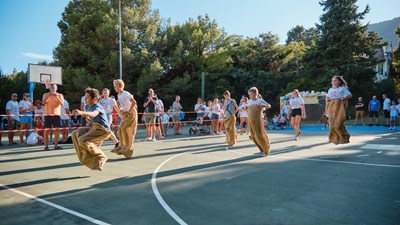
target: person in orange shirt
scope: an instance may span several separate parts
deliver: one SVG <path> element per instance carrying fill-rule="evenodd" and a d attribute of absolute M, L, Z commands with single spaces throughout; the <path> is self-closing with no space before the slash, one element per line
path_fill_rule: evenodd
<path fill-rule="evenodd" d="M 44 136 L 44 140 L 45 146 L 44 150 L 47 151 L 49 150 L 48 144 L 50 129 L 48 128 L 61 128 L 61 116 L 60 118 L 61 111 L 61 107 L 64 103 L 64 99 L 63 95 L 57 92 L 57 84 L 51 83 L 49 88 L 50 90 L 49 92 L 44 94 L 42 102 L 45 106 L 44 127 L 45 127 Z M 58 144 L 60 130 L 56 129 L 55 131 L 54 148 L 55 150 L 62 149 Z"/>

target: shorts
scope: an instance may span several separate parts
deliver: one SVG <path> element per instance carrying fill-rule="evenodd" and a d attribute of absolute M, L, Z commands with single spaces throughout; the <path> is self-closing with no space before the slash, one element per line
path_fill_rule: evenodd
<path fill-rule="evenodd" d="M 396 122 L 397 118 L 397 116 L 390 116 L 390 121 Z"/>
<path fill-rule="evenodd" d="M 113 122 L 113 118 L 111 113 L 106 113 L 106 117 L 109 125 L 110 124 Z"/>
<path fill-rule="evenodd" d="M 197 118 L 196 116 L 197 119 L 201 117 L 202 117 L 203 113 L 199 112 L 197 114 Z"/>
<path fill-rule="evenodd" d="M 219 115 L 215 113 L 212 113 L 212 115 L 211 119 L 214 120 L 219 120 Z"/>
<path fill-rule="evenodd" d="M 378 111 L 370 111 L 369 115 L 371 119 L 372 118 L 374 117 L 378 118 L 379 116 L 378 115 Z"/>
<path fill-rule="evenodd" d="M 155 126 L 160 126 L 161 122 L 161 117 L 160 116 L 156 116 L 155 121 Z"/>
<path fill-rule="evenodd" d="M 152 113 L 147 113 L 149 114 L 146 114 L 145 118 L 145 122 L 148 123 L 155 123 L 156 115 Z"/>
<path fill-rule="evenodd" d="M 17 129 L 20 124 L 20 121 L 14 120 L 9 122 L 9 127 L 8 128 L 9 130 L 13 130 Z"/>
<path fill-rule="evenodd" d="M 390 111 L 388 110 L 383 110 L 384 114 L 385 119 L 386 118 L 390 118 Z"/>
<path fill-rule="evenodd" d="M 47 128 L 53 128 L 51 127 L 60 128 L 61 126 L 61 120 L 60 116 L 44 116 L 44 127 Z"/>
<path fill-rule="evenodd" d="M 362 110 L 357 110 L 356 113 L 356 117 L 360 117 L 358 116 L 364 117 L 364 111 Z"/>
<path fill-rule="evenodd" d="M 180 120 L 180 115 L 176 113 L 174 113 L 172 117 L 172 121 L 175 122 L 179 122 Z"/>
<path fill-rule="evenodd" d="M 302 109 L 300 108 L 296 109 L 292 109 L 291 113 L 291 117 L 294 117 L 298 115 L 299 116 L 303 115 L 302 114 Z"/>
<path fill-rule="evenodd" d="M 71 126 L 71 120 L 69 119 L 63 119 L 61 120 L 62 124 L 62 127 L 67 127 Z"/>
<path fill-rule="evenodd" d="M 33 121 L 31 112 L 30 114 L 24 114 L 26 113 L 20 115 L 20 123 L 32 123 Z"/>

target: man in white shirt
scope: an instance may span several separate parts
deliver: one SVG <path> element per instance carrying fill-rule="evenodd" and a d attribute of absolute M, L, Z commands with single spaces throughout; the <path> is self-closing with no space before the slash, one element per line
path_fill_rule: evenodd
<path fill-rule="evenodd" d="M 390 122 L 390 111 L 389 109 L 391 101 L 387 96 L 386 94 L 383 94 L 382 97 L 384 101 L 383 100 L 383 105 L 382 109 L 383 107 L 384 116 L 386 119 L 386 126 L 389 126 Z"/>
<path fill-rule="evenodd" d="M 6 112 L 9 124 L 9 130 L 15 130 L 19 124 L 20 120 L 19 115 L 19 110 L 18 103 L 17 98 L 18 100 L 18 95 L 15 93 L 14 92 L 11 96 L 11 100 L 8 101 L 6 105 Z M 9 145 L 15 145 L 16 143 L 15 144 L 13 140 L 14 138 L 14 134 L 13 132 L 9 132 L 8 135 Z"/>

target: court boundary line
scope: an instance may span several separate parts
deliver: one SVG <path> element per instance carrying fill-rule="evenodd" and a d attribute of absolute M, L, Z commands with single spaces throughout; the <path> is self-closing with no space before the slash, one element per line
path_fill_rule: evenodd
<path fill-rule="evenodd" d="M 89 216 L 83 214 L 54 203 L 48 201 L 35 196 L 18 190 L 7 186 L 0 183 L 0 187 L 4 190 L 8 190 L 20 195 L 21 195 L 37 202 L 39 202 L 57 209 L 67 213 L 83 219 L 93 223 L 95 224 L 104 225 L 112 225 Z"/>
<path fill-rule="evenodd" d="M 270 152 L 272 153 L 268 156 L 265 157 L 285 158 L 286 159 L 294 159 L 310 161 L 326 162 L 337 163 L 347 164 L 360 165 L 368 166 L 383 167 L 396 168 L 400 168 L 400 165 L 384 164 L 366 163 L 347 161 L 342 161 L 326 159 L 321 159 L 305 158 L 295 157 L 285 156 L 281 156 L 275 155 L 279 153 L 284 153 L 290 151 L 292 151 L 292 149 L 288 150 L 282 150 L 274 152 Z M 229 152 L 244 155 L 254 155 L 252 154 L 245 153 L 241 152 L 238 152 L 231 150 L 227 147 L 225 147 L 225 151 L 226 150 Z"/>

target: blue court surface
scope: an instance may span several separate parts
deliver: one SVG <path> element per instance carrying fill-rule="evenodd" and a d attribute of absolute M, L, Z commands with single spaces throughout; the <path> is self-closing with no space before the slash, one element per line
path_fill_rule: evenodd
<path fill-rule="evenodd" d="M 187 127 L 182 130 L 183 136 L 169 136 L 164 140 L 153 142 L 144 141 L 144 130 L 138 131 L 133 158 L 125 159 L 110 152 L 114 144 L 108 140 L 101 147 L 109 158 L 103 172 L 93 171 L 79 164 L 73 146 L 65 143 L 63 150 L 43 151 L 43 146 L 21 147 L 0 147 L 0 224 L 186 224 L 239 224 L 270 225 L 347 224 L 400 225 L 400 131 L 381 127 L 347 126 L 351 136 L 351 144 L 341 145 L 328 144 L 328 131 L 318 126 L 303 126 L 299 142 L 295 141 L 293 129 L 267 130 L 271 143 L 271 155 L 264 157 L 247 135 L 239 135 L 235 146 L 227 147 L 224 135 L 189 136 Z"/>

